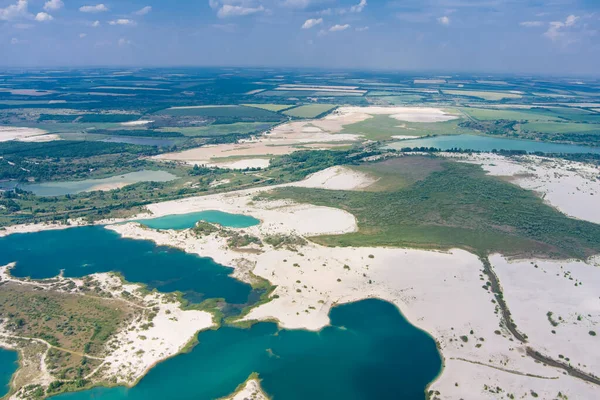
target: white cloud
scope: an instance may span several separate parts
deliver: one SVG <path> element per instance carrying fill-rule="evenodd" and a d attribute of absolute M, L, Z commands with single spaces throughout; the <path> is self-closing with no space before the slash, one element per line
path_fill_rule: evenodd
<path fill-rule="evenodd" d="M 105 12 L 109 10 L 107 6 L 103 4 L 96 4 L 98 5 L 83 6 L 79 8 L 79 11 L 86 13 L 96 13 Z"/>
<path fill-rule="evenodd" d="M 35 16 L 35 20 L 39 22 L 45 22 L 52 21 L 54 18 L 49 14 L 45 12 L 40 12 Z"/>
<path fill-rule="evenodd" d="M 100 27 L 101 24 L 100 21 L 97 20 L 93 22 L 89 25 L 94 28 Z"/>
<path fill-rule="evenodd" d="M 367 5 L 367 0 L 360 0 L 360 3 L 351 7 L 350 8 L 350 12 L 361 13 L 363 10 Z"/>
<path fill-rule="evenodd" d="M 575 26 L 580 17 L 573 15 L 569 15 L 564 22 L 560 21 L 556 21 L 550 22 L 548 30 L 544 33 L 544 37 L 545 36 L 553 41 L 556 41 L 564 37 L 566 34 L 564 30 L 567 28 Z"/>
<path fill-rule="evenodd" d="M 136 22 L 132 20 L 128 19 L 116 19 L 118 20 L 113 20 L 108 22 L 109 24 L 115 26 L 115 25 L 130 26 L 135 26 L 136 24 Z"/>
<path fill-rule="evenodd" d="M 218 1 L 216 0 L 209 0 L 209 6 L 213 9 L 218 9 L 220 5 Z"/>
<path fill-rule="evenodd" d="M 362 32 L 367 31 L 369 30 L 369 26 L 366 26 L 362 27 L 357 27 L 355 30 L 358 32 Z"/>
<path fill-rule="evenodd" d="M 444 16 L 437 18 L 437 21 L 441 24 L 446 26 L 450 24 L 450 18 L 447 16 Z"/>
<path fill-rule="evenodd" d="M 525 21 L 518 24 L 521 26 L 529 28 L 534 27 L 540 27 L 544 25 L 544 22 L 540 21 Z"/>
<path fill-rule="evenodd" d="M 47 0 L 43 8 L 47 11 L 55 11 L 60 9 L 64 7 L 64 4 L 62 0 Z"/>
<path fill-rule="evenodd" d="M 219 10 L 217 14 L 218 18 L 225 18 L 249 15 L 265 11 L 265 8 L 261 5 L 257 7 L 248 7 L 236 5 L 224 4 Z"/>
<path fill-rule="evenodd" d="M 16 45 L 20 43 L 21 42 L 20 40 L 16 38 L 12 38 L 11 40 L 11 44 L 14 45 Z"/>
<path fill-rule="evenodd" d="M 118 46 L 123 47 L 127 46 L 132 44 L 133 43 L 129 40 L 124 38 L 120 38 L 118 41 Z"/>
<path fill-rule="evenodd" d="M 579 18 L 578 16 L 573 15 L 569 15 L 566 20 L 565 22 L 565 26 L 569 27 L 575 25 L 575 24 Z"/>
<path fill-rule="evenodd" d="M 152 7 L 150 6 L 146 6 L 141 9 L 135 12 L 134 14 L 142 16 L 142 15 L 146 15 L 152 11 Z"/>
<path fill-rule="evenodd" d="M 321 18 L 317 18 L 319 19 L 310 19 L 306 20 L 302 26 L 302 29 L 309 29 L 315 26 L 323 23 L 323 19 Z"/>
<path fill-rule="evenodd" d="M 17 3 L 10 5 L 5 8 L 0 8 L 0 20 L 11 21 L 19 18 L 30 17 L 27 7 L 28 7 L 28 0 L 18 0 Z"/>
<path fill-rule="evenodd" d="M 87 34 L 85 33 L 80 33 L 79 36 L 79 38 L 83 38 L 87 37 Z"/>
<path fill-rule="evenodd" d="M 351 26 L 348 24 L 341 25 L 337 24 L 329 28 L 330 33 L 331 32 L 334 32 L 343 31 L 349 28 Z"/>

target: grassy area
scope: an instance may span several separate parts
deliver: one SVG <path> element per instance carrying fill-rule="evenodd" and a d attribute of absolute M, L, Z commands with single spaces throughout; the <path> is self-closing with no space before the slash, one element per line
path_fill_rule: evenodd
<path fill-rule="evenodd" d="M 270 121 L 277 121 L 281 119 L 280 115 L 271 111 L 253 107 L 248 107 L 233 105 L 225 105 L 223 106 L 204 106 L 194 107 L 172 108 L 161 110 L 156 114 L 184 117 L 188 117 L 227 118 L 244 118 L 253 119 L 261 121 L 269 120 Z"/>
<path fill-rule="evenodd" d="M 404 188 L 424 179 L 434 172 L 443 170 L 443 164 L 444 160 L 436 157 L 431 157 L 409 156 L 389 159 L 382 162 L 352 166 L 351 169 L 371 175 L 378 179 L 375 183 L 364 189 L 368 191 L 392 191 Z"/>
<path fill-rule="evenodd" d="M 327 112 L 337 106 L 336 105 L 330 104 L 309 104 L 296 107 L 291 109 L 283 112 L 283 114 L 294 117 L 299 118 L 314 118 L 318 116 Z"/>
<path fill-rule="evenodd" d="M 38 338 L 46 341 L 55 347 L 77 353 L 95 356 L 101 355 L 106 341 L 129 316 L 135 311 L 131 306 L 124 302 L 89 296 L 82 296 L 48 290 L 40 291 L 35 286 L 8 283 L 0 286 L 0 313 L 6 320 L 8 329 L 13 335 Z"/>
<path fill-rule="evenodd" d="M 226 124 L 213 124 L 205 126 L 195 127 L 164 127 L 156 130 L 160 132 L 179 132 L 185 136 L 192 137 L 202 137 L 223 136 L 233 134 L 247 134 L 268 129 L 273 125 L 265 122 L 236 122 L 238 123 Z"/>
<path fill-rule="evenodd" d="M 554 133 L 593 133 L 600 134 L 600 124 L 573 123 L 567 122 L 528 122 L 520 125 L 520 129 L 530 131 L 553 134 Z"/>
<path fill-rule="evenodd" d="M 374 105 L 401 105 L 409 103 L 419 102 L 423 100 L 424 97 L 419 95 L 405 94 L 407 95 L 382 96 L 384 95 L 378 96 L 374 96 L 374 98 L 369 98 L 370 103 Z"/>
<path fill-rule="evenodd" d="M 461 134 L 472 134 L 476 132 L 472 129 L 460 127 L 457 120 L 443 122 L 427 123 L 416 123 L 400 121 L 387 115 L 374 115 L 372 118 L 353 124 L 345 126 L 340 133 L 347 134 L 356 134 L 363 135 L 366 139 L 375 140 L 388 140 L 395 136 L 414 136 L 416 137 L 430 135 Z"/>
<path fill-rule="evenodd" d="M 510 93 L 508 92 L 485 91 L 463 90 L 443 90 L 442 92 L 445 94 L 460 96 L 476 97 L 484 100 L 493 101 L 497 101 L 505 99 L 517 99 L 522 98 L 521 94 Z"/>
<path fill-rule="evenodd" d="M 278 104 L 269 103 L 265 104 L 241 104 L 244 106 L 249 107 L 253 107 L 270 111 L 277 112 L 288 109 L 295 106 L 296 105 L 290 104 Z"/>
<path fill-rule="evenodd" d="M 430 170 L 429 175 L 407 187 L 377 192 L 359 192 L 337 191 L 297 188 L 282 188 L 267 196 L 274 198 L 288 198 L 301 202 L 345 209 L 357 217 L 360 231 L 352 234 L 320 236 L 312 239 L 319 243 L 331 246 L 383 246 L 431 248 L 461 248 L 481 253 L 499 252 L 509 255 L 583 257 L 600 252 L 600 225 L 568 218 L 542 201 L 531 192 L 494 177 L 487 176 L 479 166 L 445 161 L 441 171 Z M 397 167 L 399 178 L 408 182 L 417 178 L 407 175 L 406 166 L 401 163 Z M 389 174 L 395 170 L 389 164 L 381 175 L 389 181 Z M 375 165 L 370 167 L 372 172 L 381 167 Z"/>
<path fill-rule="evenodd" d="M 560 116 L 546 109 L 503 109 L 481 108 L 462 108 L 461 111 L 473 118 L 480 120 L 498 120 L 500 119 L 516 121 L 546 121 L 544 122 L 560 121 Z"/>

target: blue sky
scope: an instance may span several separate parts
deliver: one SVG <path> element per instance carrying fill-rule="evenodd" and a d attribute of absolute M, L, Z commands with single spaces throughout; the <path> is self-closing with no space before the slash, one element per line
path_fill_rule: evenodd
<path fill-rule="evenodd" d="M 171 66 L 204 65 L 277 66 L 383 69 L 418 71 L 451 71 L 571 75 L 600 74 L 600 0 L 89 0 L 0 0 L 0 66 L 105 66 L 116 65 Z"/>

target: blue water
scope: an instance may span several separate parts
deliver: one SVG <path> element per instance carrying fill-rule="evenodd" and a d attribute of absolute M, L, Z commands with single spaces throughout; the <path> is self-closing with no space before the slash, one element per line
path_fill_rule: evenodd
<path fill-rule="evenodd" d="M 176 215 L 171 215 L 150 219 L 139 220 L 139 222 L 153 229 L 170 229 L 179 230 L 193 228 L 198 221 L 204 221 L 221 225 L 225 227 L 238 228 L 245 228 L 259 224 L 260 220 L 250 216 L 239 214 L 232 214 L 219 211 L 210 210 L 205 211 Z"/>
<path fill-rule="evenodd" d="M 6 395 L 10 390 L 10 383 L 12 376 L 16 371 L 18 367 L 18 354 L 16 351 L 12 351 L 0 348 L 0 398 Z"/>
<path fill-rule="evenodd" d="M 98 388 L 83 392 L 67 394 L 55 397 L 62 400 L 89 400 L 93 399 L 114 400 L 209 400 L 228 395 L 253 372 L 259 373 L 265 391 L 276 400 L 361 400 L 384 399 L 424 400 L 426 387 L 441 371 L 441 359 L 434 340 L 424 332 L 411 325 L 392 304 L 377 300 L 366 300 L 336 307 L 330 313 L 331 325 L 318 332 L 298 330 L 278 330 L 275 323 L 259 323 L 248 329 L 223 327 L 215 331 L 207 331 L 199 334 L 199 343 L 191 352 L 168 360 L 153 368 L 139 384 L 131 389 L 121 388 Z"/>
<path fill-rule="evenodd" d="M 600 148 L 576 145 L 562 144 L 523 140 L 472 135 L 445 135 L 418 139 L 403 140 L 390 144 L 387 148 L 399 150 L 403 148 L 426 147 L 434 147 L 444 150 L 448 150 L 454 148 L 467 149 L 479 151 L 506 150 L 521 150 L 529 152 L 560 153 L 593 153 L 600 154 Z"/>
<path fill-rule="evenodd" d="M 80 277 L 94 273 L 114 271 L 119 272 L 130 282 L 143 283 L 162 292 L 182 291 L 189 301 L 199 302 L 207 298 L 223 298 L 230 304 L 243 304 L 248 302 L 251 287 L 231 277 L 232 269 L 216 263 L 211 259 L 199 257 L 173 248 L 157 246 L 151 241 L 124 239 L 114 232 L 100 227 L 79 227 L 74 228 L 25 234 L 15 234 L 0 238 L 0 266 L 17 261 L 16 267 L 10 272 L 15 276 L 42 279 L 56 276 L 62 268 L 66 277 Z"/>

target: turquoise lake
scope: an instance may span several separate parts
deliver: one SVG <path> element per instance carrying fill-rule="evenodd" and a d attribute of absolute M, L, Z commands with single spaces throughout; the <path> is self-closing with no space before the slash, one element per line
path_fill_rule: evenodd
<path fill-rule="evenodd" d="M 4 396 L 9 392 L 10 388 L 9 386 L 12 376 L 18 367 L 18 354 L 16 351 L 12 351 L 0 348 L 0 398 Z"/>
<path fill-rule="evenodd" d="M 421 139 L 413 139 L 398 141 L 385 147 L 397 150 L 408 147 L 412 148 L 417 147 L 434 147 L 444 150 L 448 150 L 454 148 L 467 149 L 479 151 L 506 150 L 521 150 L 529 152 L 560 153 L 593 153 L 600 154 L 600 148 L 575 145 L 551 143 L 523 140 L 491 137 L 487 136 L 467 135 L 443 135 L 441 136 L 429 137 Z"/>
<path fill-rule="evenodd" d="M 274 400 L 317 400 L 324 399 L 364 400 L 382 399 L 425 400 L 425 387 L 440 373 L 442 362 L 434 340 L 428 335 L 410 324 L 391 303 L 371 299 L 336 307 L 330 312 L 331 325 L 318 332 L 299 330 L 278 330 L 275 323 L 259 323 L 248 329 L 225 327 L 215 331 L 207 331 L 199 334 L 199 344 L 188 354 L 183 354 L 159 364 L 133 388 L 98 388 L 83 392 L 66 394 L 54 398 L 63 400 L 161 400 L 165 399 L 188 400 L 209 400 L 228 395 L 253 372 L 258 372 L 264 389 Z"/>
<path fill-rule="evenodd" d="M 164 182 L 173 180 L 178 177 L 165 171 L 142 170 L 140 171 L 99 179 L 92 179 L 77 181 L 65 181 L 49 182 L 18 185 L 21 189 L 32 192 L 38 196 L 60 196 L 70 194 L 75 194 L 97 190 L 105 185 L 110 185 L 121 184 L 128 185 L 140 182 Z"/>
<path fill-rule="evenodd" d="M 204 221 L 221 225 L 225 227 L 238 228 L 246 228 L 260 224 L 260 220 L 250 216 L 239 214 L 232 214 L 224 212 L 212 210 L 176 215 L 170 215 L 156 218 L 139 220 L 137 221 L 153 229 L 169 229 L 180 230 L 193 228 L 198 221 Z"/>
<path fill-rule="evenodd" d="M 199 257 L 174 248 L 158 246 L 151 241 L 124 239 L 114 232 L 101 227 L 78 227 L 67 229 L 24 234 L 16 234 L 0 238 L 0 265 L 17 262 L 16 267 L 10 272 L 17 277 L 30 277 L 34 279 L 42 279 L 57 276 L 62 268 L 66 277 L 80 277 L 94 273 L 114 271 L 122 273 L 127 281 L 143 283 L 162 292 L 182 291 L 187 299 L 193 302 L 200 302 L 207 298 L 224 298 L 229 304 L 245 304 L 250 300 L 251 286 L 230 277 L 234 269 L 215 263 L 212 259 Z"/>

